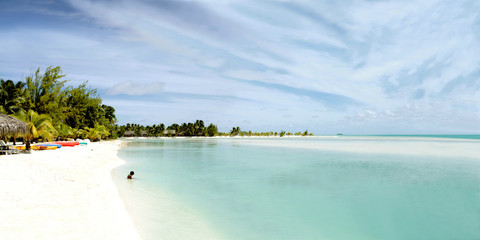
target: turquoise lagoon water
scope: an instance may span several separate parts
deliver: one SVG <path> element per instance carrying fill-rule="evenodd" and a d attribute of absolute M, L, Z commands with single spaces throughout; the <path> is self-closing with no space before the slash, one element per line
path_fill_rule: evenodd
<path fill-rule="evenodd" d="M 114 170 L 113 176 L 143 239 L 227 239 L 231 240 L 332 239 L 480 239 L 480 140 L 398 137 L 343 137 L 280 138 L 226 138 L 144 139 L 128 140 L 128 146 L 118 153 L 128 163 Z M 130 169 L 135 171 L 135 178 L 132 182 L 125 179 Z"/>

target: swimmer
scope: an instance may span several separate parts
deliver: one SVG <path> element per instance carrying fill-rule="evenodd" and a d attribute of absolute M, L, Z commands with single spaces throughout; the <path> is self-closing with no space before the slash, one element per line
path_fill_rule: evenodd
<path fill-rule="evenodd" d="M 134 175 L 134 171 L 130 171 L 129 176 L 128 174 L 127 179 L 132 179 L 133 175 Z"/>

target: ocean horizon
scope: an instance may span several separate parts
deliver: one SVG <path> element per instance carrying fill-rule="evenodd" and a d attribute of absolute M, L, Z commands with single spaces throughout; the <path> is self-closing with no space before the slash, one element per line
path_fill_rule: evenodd
<path fill-rule="evenodd" d="M 477 203 L 480 199 L 480 135 L 428 135 L 348 136 L 333 136 L 269 138 L 255 137 L 214 138 L 149 138 L 127 139 L 127 146 L 119 151 L 119 156 L 127 162 L 111 173 L 143 239 L 340 239 L 480 239 L 480 207 Z M 133 182 L 125 179 L 130 169 L 135 171 Z"/>

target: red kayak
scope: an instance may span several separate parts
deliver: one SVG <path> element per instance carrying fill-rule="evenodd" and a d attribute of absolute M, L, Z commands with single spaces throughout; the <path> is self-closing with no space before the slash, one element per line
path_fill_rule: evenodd
<path fill-rule="evenodd" d="M 79 143 L 78 141 L 54 141 L 56 142 L 52 142 L 52 143 L 61 145 L 63 147 L 73 147 L 80 144 Z"/>

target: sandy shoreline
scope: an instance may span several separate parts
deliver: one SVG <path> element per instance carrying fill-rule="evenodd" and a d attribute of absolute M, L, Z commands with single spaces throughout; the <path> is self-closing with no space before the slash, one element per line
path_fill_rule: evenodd
<path fill-rule="evenodd" d="M 23 154 L 0 156 L 0 185 L 2 189 L 0 196 L 0 239 L 140 239 L 137 231 L 112 180 L 111 173 L 112 169 L 125 162 L 117 157 L 117 152 L 120 147 L 121 141 L 110 141 L 112 142 L 92 143 L 85 147 L 63 148 L 52 151 L 33 152 L 32 154 Z"/>

